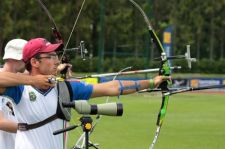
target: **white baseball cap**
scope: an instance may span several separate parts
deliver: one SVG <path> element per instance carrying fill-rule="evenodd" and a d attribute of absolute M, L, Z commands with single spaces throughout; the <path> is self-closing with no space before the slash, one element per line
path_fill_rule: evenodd
<path fill-rule="evenodd" d="M 3 58 L 3 60 L 8 59 L 22 60 L 22 52 L 24 47 L 27 42 L 26 40 L 22 39 L 12 39 L 14 40 L 10 40 L 6 45 L 4 50 L 5 52 Z"/>

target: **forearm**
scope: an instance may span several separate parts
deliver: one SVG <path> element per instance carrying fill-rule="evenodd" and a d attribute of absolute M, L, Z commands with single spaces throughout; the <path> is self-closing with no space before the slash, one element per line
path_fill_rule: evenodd
<path fill-rule="evenodd" d="M 164 81 L 169 80 L 172 78 L 169 76 L 156 76 L 154 79 L 137 81 L 131 81 L 133 80 L 127 81 L 118 81 L 116 80 L 105 83 L 99 83 L 101 84 L 94 85 L 92 95 L 91 97 L 110 96 L 115 96 L 129 94 L 136 92 L 140 90 L 150 88 L 152 89 L 157 87 Z"/>
<path fill-rule="evenodd" d="M 94 86 L 94 88 L 93 92 L 92 97 L 107 96 L 114 96 L 130 94 L 138 91 L 144 89 L 149 88 L 150 84 L 150 82 L 149 80 L 133 81 L 119 81 L 115 80 L 117 81 L 111 81 L 106 83 L 102 83 Z"/>
<path fill-rule="evenodd" d="M 8 72 L 0 72 L 0 93 L 3 93 L 5 89 L 6 88 L 11 86 L 24 85 L 30 85 L 40 89 L 48 89 L 49 87 L 53 87 L 56 85 L 49 81 L 49 78 L 53 78 L 56 76 L 50 75 L 32 75 L 34 76 L 23 74 L 16 74 Z"/>
<path fill-rule="evenodd" d="M 7 72 L 0 72 L 0 87 L 4 87 L 15 86 L 23 84 L 26 85 L 33 85 L 33 82 L 31 76 L 22 74 L 18 74 Z"/>
<path fill-rule="evenodd" d="M 16 133 L 17 131 L 17 123 L 13 121 L 9 120 L 0 120 L 0 130 L 1 130 L 12 133 Z"/>
<path fill-rule="evenodd" d="M 148 80 L 142 80 L 138 81 L 120 81 L 118 91 L 119 91 L 118 95 L 124 95 L 134 93 L 140 90 L 146 89 L 150 87 L 150 81 Z"/>

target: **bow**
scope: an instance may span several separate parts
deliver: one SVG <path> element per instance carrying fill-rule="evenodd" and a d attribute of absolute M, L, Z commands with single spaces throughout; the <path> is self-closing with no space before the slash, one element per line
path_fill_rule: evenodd
<path fill-rule="evenodd" d="M 151 40 L 160 51 L 161 53 L 161 62 L 159 71 L 159 75 L 168 76 L 170 76 L 171 72 L 166 54 L 165 55 L 165 51 L 162 45 L 153 28 L 147 16 L 140 6 L 134 1 L 133 0 L 129 0 L 139 11 L 144 18 L 144 20 L 147 25 Z M 165 94 L 169 91 L 168 86 L 168 85 L 172 84 L 172 81 L 170 80 L 166 81 L 164 81 L 159 87 L 161 88 L 162 94 L 162 102 L 161 106 L 157 119 L 157 124 L 156 122 L 157 127 L 153 141 L 150 146 L 149 148 L 152 149 L 154 146 L 158 138 L 160 131 L 161 128 L 166 114 L 168 102 L 169 100 L 169 94 Z"/>
<path fill-rule="evenodd" d="M 53 27 L 52 26 L 52 30 L 56 43 L 59 43 L 64 44 L 61 34 L 59 31 L 57 26 L 51 14 L 48 10 L 44 3 L 40 0 L 37 0 L 37 1 L 43 9 L 47 15 L 49 19 L 52 23 Z M 71 31 L 67 41 L 64 48 L 63 47 L 63 52 L 60 61 L 62 64 L 65 63 L 69 63 L 69 56 L 66 55 L 67 48 L 69 44 L 71 38 L 74 31 L 79 18 L 84 6 L 84 5 L 86 1 L 87 0 L 83 0 L 81 7 L 75 20 Z M 80 50 L 82 58 L 84 57 L 87 52 L 85 48 L 84 47 L 84 43 L 85 42 L 81 41 L 80 46 L 71 50 Z M 59 73 L 61 73 L 61 77 L 64 79 L 66 79 L 66 75 L 68 68 L 68 66 L 67 66 Z"/>
<path fill-rule="evenodd" d="M 41 0 L 37 0 L 37 1 L 40 5 L 47 15 L 49 19 L 52 23 L 53 27 L 52 29 L 54 37 L 57 43 L 65 44 L 64 43 L 61 34 L 58 29 L 56 24 L 51 14 L 48 10 L 47 8 Z M 85 3 L 85 0 L 83 0 L 81 7 L 73 25 L 73 27 L 71 31 L 65 46 L 63 50 L 62 56 L 60 60 L 61 63 L 68 63 L 69 61 L 69 60 L 66 54 L 67 47 L 70 41 L 72 35 L 75 28 L 80 15 L 82 11 L 83 7 Z M 55 83 L 58 81 L 64 81 L 66 79 L 66 75 L 68 68 L 69 67 L 65 67 L 65 68 L 61 73 L 61 78 L 57 79 L 53 78 L 50 78 L 49 81 Z M 81 50 L 81 55 L 84 54 L 86 54 L 82 52 L 86 52 L 84 48 L 84 46 L 83 41 L 78 48 Z M 70 110 L 65 110 L 65 113 L 69 115 L 71 118 L 71 115 Z M 60 97 L 58 97 L 59 100 L 62 104 L 62 98 Z M 74 49 L 77 50 L 77 48 Z M 82 51 L 83 50 L 85 51 Z"/>
<path fill-rule="evenodd" d="M 52 23 L 53 26 L 52 29 L 54 37 L 57 43 L 63 43 L 62 37 L 60 32 L 59 31 L 57 26 L 51 14 L 48 10 L 47 8 L 41 0 L 37 0 L 37 1 L 43 9 L 47 15 L 49 19 Z"/>

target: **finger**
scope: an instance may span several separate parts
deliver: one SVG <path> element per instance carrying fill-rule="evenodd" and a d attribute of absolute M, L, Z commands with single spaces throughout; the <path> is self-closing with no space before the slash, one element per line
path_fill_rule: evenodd
<path fill-rule="evenodd" d="M 68 63 L 67 62 L 65 66 L 68 66 L 68 68 L 72 68 L 72 65 Z"/>
<path fill-rule="evenodd" d="M 163 81 L 168 80 L 172 80 L 171 76 L 162 76 L 162 80 L 165 80 Z"/>

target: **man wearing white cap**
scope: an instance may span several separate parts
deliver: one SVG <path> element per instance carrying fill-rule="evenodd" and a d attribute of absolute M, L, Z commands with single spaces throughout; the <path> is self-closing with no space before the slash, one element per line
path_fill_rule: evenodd
<path fill-rule="evenodd" d="M 4 96 L 0 96 L 0 149 L 14 149 L 15 143 L 15 134 L 17 130 L 17 122 L 14 115 L 12 100 Z M 22 60 L 22 52 L 23 48 L 27 42 L 26 40 L 20 39 L 14 39 L 10 41 L 9 41 L 5 47 L 5 53 L 3 59 L 5 63 L 3 67 L 0 71 L 5 72 L 10 72 L 15 73 L 20 72 L 24 72 L 25 68 L 25 64 Z"/>
<path fill-rule="evenodd" d="M 6 46 L 5 49 L 5 53 L 3 57 L 3 60 L 5 60 L 5 63 L 3 67 L 2 71 L 13 72 L 13 73 L 22 72 L 20 73 L 24 72 L 25 68 L 25 64 L 22 59 L 22 53 L 24 45 L 28 42 L 27 41 L 22 39 L 14 39 L 10 41 L 9 41 Z"/>

